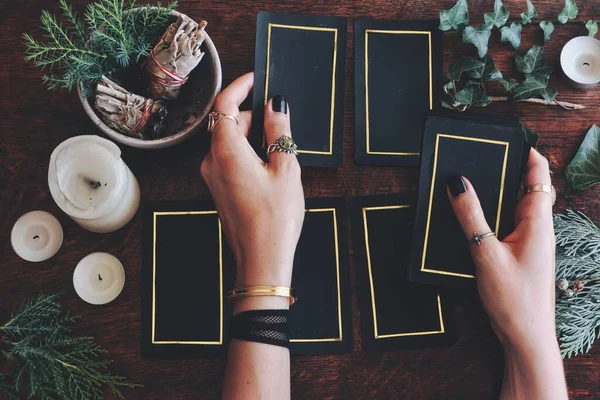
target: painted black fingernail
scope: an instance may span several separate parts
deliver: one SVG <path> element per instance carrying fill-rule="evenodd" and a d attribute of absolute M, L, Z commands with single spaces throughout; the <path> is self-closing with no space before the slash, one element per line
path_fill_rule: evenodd
<path fill-rule="evenodd" d="M 464 180 L 462 176 L 456 175 L 451 175 L 447 180 L 447 184 L 452 195 L 454 197 L 458 196 L 462 194 L 466 193 L 466 188 Z"/>
<path fill-rule="evenodd" d="M 275 95 L 272 99 L 272 107 L 273 111 L 282 113 L 287 114 L 287 110 L 288 106 L 284 96 L 280 95 Z"/>

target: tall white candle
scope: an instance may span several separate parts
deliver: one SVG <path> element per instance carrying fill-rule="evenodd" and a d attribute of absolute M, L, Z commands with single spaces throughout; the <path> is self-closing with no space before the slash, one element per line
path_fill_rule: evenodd
<path fill-rule="evenodd" d="M 105 138 L 93 136 L 79 136 L 68 139 L 60 144 L 51 155 L 48 177 L 50 191 L 57 205 L 78 224 L 89 231 L 101 233 L 113 232 L 125 226 L 136 214 L 140 201 L 140 191 L 138 181 L 121 158 L 121 151 L 117 145 Z"/>
<path fill-rule="evenodd" d="M 90 254 L 82 259 L 78 264 L 73 275 L 73 285 L 79 297 L 90 304 L 99 305 L 108 303 L 114 300 L 121 292 L 124 286 L 125 280 L 125 274 L 123 266 L 119 260 L 111 254 L 98 252 Z"/>

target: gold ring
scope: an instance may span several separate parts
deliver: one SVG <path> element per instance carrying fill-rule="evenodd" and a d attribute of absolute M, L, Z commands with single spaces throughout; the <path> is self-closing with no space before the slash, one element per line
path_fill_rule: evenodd
<path fill-rule="evenodd" d="M 212 111 L 209 115 L 208 131 L 211 133 L 213 132 L 219 122 L 224 119 L 228 119 L 234 121 L 239 126 L 239 122 L 237 118 L 232 115 L 224 113 Z"/>
<path fill-rule="evenodd" d="M 542 192 L 546 193 L 550 195 L 552 200 L 552 204 L 554 205 L 556 201 L 556 193 L 555 189 L 553 185 L 539 184 L 533 184 L 535 185 L 530 185 L 525 188 L 526 194 L 537 192 Z"/>
<path fill-rule="evenodd" d="M 273 296 L 289 298 L 289 305 L 294 304 L 297 300 L 294 288 L 277 286 L 267 286 L 261 285 L 263 286 L 238 287 L 231 290 L 226 294 L 226 300 L 232 300 L 241 297 L 266 296 Z"/>

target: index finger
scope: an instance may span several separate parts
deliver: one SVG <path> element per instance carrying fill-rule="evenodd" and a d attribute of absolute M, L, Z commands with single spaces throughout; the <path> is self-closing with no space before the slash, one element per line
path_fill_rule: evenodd
<path fill-rule="evenodd" d="M 250 72 L 238 78 L 234 81 L 224 90 L 216 98 L 214 105 L 214 111 L 232 115 L 237 118 L 239 118 L 239 107 L 248 96 L 253 88 L 254 80 L 254 73 Z"/>

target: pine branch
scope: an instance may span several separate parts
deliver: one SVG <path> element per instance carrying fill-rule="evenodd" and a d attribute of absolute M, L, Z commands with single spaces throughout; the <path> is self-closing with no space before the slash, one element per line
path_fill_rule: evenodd
<path fill-rule="evenodd" d="M 40 295 L 40 296 L 24 301 L 19 309 L 1 329 L 2 339 L 6 340 L 7 335 L 14 339 L 3 354 L 15 364 L 14 377 L 10 382 L 7 376 L 0 375 L 0 390 L 8 390 L 14 393 L 25 392 L 30 398 L 75 400 L 84 399 L 99 400 L 103 398 L 103 388 L 108 387 L 119 397 L 123 397 L 119 389 L 125 387 L 135 387 L 139 386 L 126 381 L 124 377 L 113 375 L 105 370 L 113 362 L 103 357 L 106 351 L 94 342 L 92 337 L 72 337 L 69 327 L 74 320 L 68 313 L 62 313 L 58 294 Z"/>
<path fill-rule="evenodd" d="M 563 358 L 567 358 L 588 352 L 596 339 L 600 338 L 600 229 L 581 212 L 567 210 L 565 214 L 554 214 L 554 221 L 556 240 L 556 276 L 558 280 L 564 280 L 573 286 L 568 295 L 560 292 L 556 300 L 556 329 Z M 581 282 L 583 286 L 578 286 L 574 282 Z"/>

